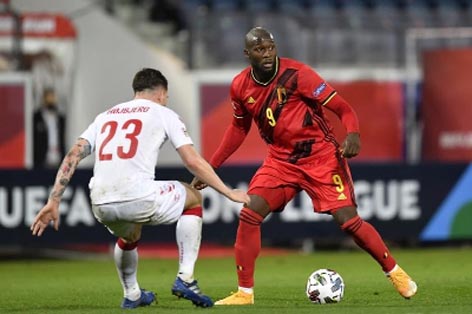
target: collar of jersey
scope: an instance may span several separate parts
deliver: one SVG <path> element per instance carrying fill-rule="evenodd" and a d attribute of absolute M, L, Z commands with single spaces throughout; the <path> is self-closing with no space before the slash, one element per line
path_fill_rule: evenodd
<path fill-rule="evenodd" d="M 256 79 L 255 75 L 254 74 L 252 66 L 251 68 L 251 76 L 254 81 L 258 84 L 265 86 L 266 86 L 271 83 L 276 76 L 278 72 L 279 68 L 279 59 L 277 56 L 276 61 L 276 68 L 272 77 L 266 82 L 262 82 Z"/>

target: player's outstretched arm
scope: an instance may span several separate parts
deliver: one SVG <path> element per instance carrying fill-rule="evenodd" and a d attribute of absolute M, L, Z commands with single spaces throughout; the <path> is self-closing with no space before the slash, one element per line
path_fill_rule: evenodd
<path fill-rule="evenodd" d="M 213 155 L 211 159 L 210 164 L 216 169 L 240 147 L 249 132 L 251 127 L 252 119 L 250 115 L 245 115 L 247 116 L 241 117 L 234 116 L 232 122 L 228 127 L 225 132 L 221 142 L 219 146 Z M 202 178 L 195 177 L 191 182 L 191 186 L 199 190 L 206 188 L 208 186 Z"/>
<path fill-rule="evenodd" d="M 59 206 L 62 196 L 80 161 L 91 153 L 91 145 L 86 139 L 79 138 L 64 158 L 58 171 L 56 177 L 55 182 L 46 205 L 38 212 L 30 228 L 33 235 L 41 236 L 45 229 L 46 229 L 50 222 L 52 222 L 55 230 L 58 230 L 59 226 Z"/>
<path fill-rule="evenodd" d="M 241 203 L 249 203 L 250 199 L 246 193 L 240 190 L 235 189 L 233 190 L 227 187 L 214 171 L 212 167 L 195 149 L 191 144 L 180 146 L 177 150 L 187 169 L 194 175 L 213 188 L 233 201 Z"/>
<path fill-rule="evenodd" d="M 344 141 L 341 146 L 341 152 L 343 157 L 350 158 L 355 156 L 359 154 L 361 145 L 360 146 L 360 141 L 359 124 L 357 116 L 353 108 L 338 93 L 328 102 L 324 106 L 332 111 L 339 117 L 347 131 L 347 135 Z"/>

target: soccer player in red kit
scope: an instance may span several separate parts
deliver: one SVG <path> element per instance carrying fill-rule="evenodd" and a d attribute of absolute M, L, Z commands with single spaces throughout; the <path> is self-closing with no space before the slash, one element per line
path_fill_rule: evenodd
<path fill-rule="evenodd" d="M 342 230 L 351 236 L 356 243 L 376 260 L 403 298 L 410 298 L 416 293 L 417 285 L 398 265 L 375 228 L 358 216 L 351 175 L 346 159 L 356 156 L 360 150 L 360 138 L 358 120 L 353 108 L 324 80 L 307 65 L 291 59 L 278 57 L 275 42 L 271 33 L 264 28 L 255 27 L 246 34 L 244 51 L 250 65 L 235 77 L 231 85 L 231 101 L 234 117 L 219 147 L 212 157 L 210 164 L 217 169 L 242 143 L 249 131 L 253 119 L 258 128 L 260 135 L 268 146 L 268 155 L 250 182 L 248 193 L 252 201 L 241 210 L 235 245 L 235 250 L 239 288 L 237 292 L 215 303 L 217 305 L 242 305 L 254 303 L 254 280 L 255 262 L 261 249 L 260 226 L 265 217 L 272 212 L 282 211 L 287 203 L 300 191 L 305 191 L 312 200 L 314 211 L 332 215 Z M 324 113 L 326 109 L 333 111 L 341 120 L 347 131 L 346 140 L 339 146 Z M 192 183 L 199 190 L 207 185 L 196 177 Z"/>

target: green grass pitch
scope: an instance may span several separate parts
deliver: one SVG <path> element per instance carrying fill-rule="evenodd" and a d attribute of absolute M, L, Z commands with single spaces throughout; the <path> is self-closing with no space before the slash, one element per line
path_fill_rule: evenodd
<path fill-rule="evenodd" d="M 257 263 L 255 305 L 241 307 L 215 307 L 208 309 L 195 308 L 189 301 L 178 299 L 170 294 L 170 288 L 176 273 L 177 261 L 173 259 L 144 259 L 140 261 L 138 276 L 141 287 L 157 291 L 159 303 L 149 307 L 136 309 L 132 313 L 188 313 L 208 311 L 208 313 L 324 313 L 394 313 L 411 314 L 452 313 L 472 313 L 472 248 L 396 250 L 392 251 L 398 262 L 418 281 L 419 293 L 410 300 L 405 300 L 398 295 L 375 262 L 365 253 L 358 251 L 320 251 L 307 255 L 292 253 L 285 255 L 260 257 Z M 122 293 L 111 256 L 94 260 L 34 260 L 0 261 L 0 313 L 123 313 L 119 307 Z M 203 291 L 215 299 L 223 298 L 236 287 L 237 283 L 233 258 L 203 258 L 197 262 L 196 276 Z M 339 304 L 315 305 L 310 303 L 305 296 L 305 283 L 309 274 L 317 268 L 333 268 L 343 276 L 346 286 L 344 298 Z"/>

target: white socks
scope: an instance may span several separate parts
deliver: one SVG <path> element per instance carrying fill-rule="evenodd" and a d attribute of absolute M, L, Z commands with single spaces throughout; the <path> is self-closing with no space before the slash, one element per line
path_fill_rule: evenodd
<path fill-rule="evenodd" d="M 252 294 L 254 293 L 253 288 L 250 288 L 238 287 L 238 291 L 239 290 L 243 292 L 248 294 Z"/>
<path fill-rule="evenodd" d="M 195 264 L 198 256 L 201 240 L 202 218 L 194 215 L 182 215 L 179 219 L 176 226 L 176 237 L 179 253 L 179 265 L 178 276 L 184 281 L 189 282 L 193 281 L 193 276 Z M 130 250 L 123 250 L 115 243 L 114 254 L 114 259 L 119 278 L 124 291 L 124 297 L 132 301 L 139 299 L 141 295 L 141 291 L 137 279 L 138 255 L 137 248 Z"/>
<path fill-rule="evenodd" d="M 389 276 L 391 273 L 397 270 L 399 266 L 397 265 L 399 264 L 395 264 L 394 268 L 388 272 L 385 273 L 385 275 Z"/>
<path fill-rule="evenodd" d="M 122 285 L 124 292 L 124 297 L 132 301 L 139 299 L 141 295 L 141 291 L 137 281 L 137 277 L 138 257 L 137 248 L 130 250 L 123 250 L 115 243 L 114 255 L 114 259 L 120 281 Z"/>
<path fill-rule="evenodd" d="M 176 237 L 179 253 L 179 265 L 178 276 L 184 281 L 189 282 L 193 281 L 193 276 L 195 264 L 198 256 L 201 240 L 202 218 L 194 215 L 182 215 L 179 219 L 176 226 Z"/>

